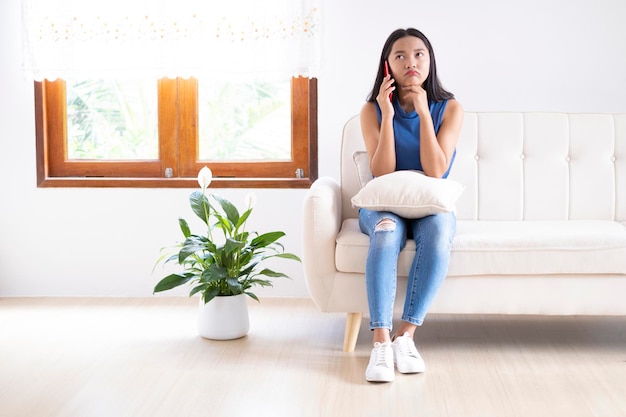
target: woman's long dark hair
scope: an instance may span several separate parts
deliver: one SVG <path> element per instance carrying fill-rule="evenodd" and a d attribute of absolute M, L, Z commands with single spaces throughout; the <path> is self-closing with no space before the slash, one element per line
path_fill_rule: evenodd
<path fill-rule="evenodd" d="M 437 74 L 435 55 L 431 44 L 425 35 L 419 30 L 412 28 L 395 30 L 388 38 L 385 43 L 380 58 L 378 71 L 374 86 L 367 99 L 368 102 L 375 102 L 384 78 L 384 71 L 385 61 L 388 60 L 393 45 L 397 40 L 407 36 L 413 36 L 422 40 L 426 46 L 428 50 L 430 58 L 430 71 L 428 76 L 423 85 L 424 89 L 426 90 L 429 101 L 440 101 L 455 98 L 452 93 L 444 89 L 439 80 Z"/>

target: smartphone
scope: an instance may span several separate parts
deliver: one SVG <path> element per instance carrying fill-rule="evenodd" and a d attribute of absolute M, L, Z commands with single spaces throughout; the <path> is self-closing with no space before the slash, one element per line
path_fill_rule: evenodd
<path fill-rule="evenodd" d="M 384 63 L 385 64 L 384 69 L 384 73 L 385 77 L 389 75 L 389 67 L 388 62 L 386 59 Z M 389 99 L 391 102 L 393 94 L 391 91 L 389 94 Z"/>

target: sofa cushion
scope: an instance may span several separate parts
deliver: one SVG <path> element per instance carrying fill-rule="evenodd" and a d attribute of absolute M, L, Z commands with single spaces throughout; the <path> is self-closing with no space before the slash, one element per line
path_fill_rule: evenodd
<path fill-rule="evenodd" d="M 618 222 L 593 220 L 589 221 L 461 221 L 457 221 L 457 232 L 454 239 L 448 275 L 518 275 L 607 273 L 626 274 L 626 227 Z M 336 240 L 336 269 L 342 272 L 364 273 L 370 237 L 360 232 L 357 219 L 346 219 Z M 416 244 L 410 240 L 400 254 L 398 272 L 399 276 L 408 276 Z"/>
<path fill-rule="evenodd" d="M 369 158 L 366 151 L 357 151 L 353 153 L 353 158 L 356 167 L 360 188 L 362 188 L 370 181 L 374 178 L 372 174 L 370 169 Z"/>

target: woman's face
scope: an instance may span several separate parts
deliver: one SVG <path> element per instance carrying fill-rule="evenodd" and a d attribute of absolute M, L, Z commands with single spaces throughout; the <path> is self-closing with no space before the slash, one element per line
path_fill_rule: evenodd
<path fill-rule="evenodd" d="M 404 36 L 393 43 L 388 59 L 391 73 L 396 83 L 401 86 L 417 85 L 421 86 L 429 75 L 430 65 L 430 58 L 428 49 L 422 40 L 413 36 Z"/>

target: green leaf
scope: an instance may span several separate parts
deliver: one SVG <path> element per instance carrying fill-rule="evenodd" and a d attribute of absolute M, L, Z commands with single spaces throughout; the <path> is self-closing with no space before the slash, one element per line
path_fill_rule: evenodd
<path fill-rule="evenodd" d="M 250 233 L 244 231 L 232 237 L 234 239 L 238 241 L 247 242 L 249 237 Z"/>
<path fill-rule="evenodd" d="M 248 277 L 252 275 L 253 277 L 253 274 L 250 274 L 253 272 L 254 268 L 257 265 L 250 265 L 245 268 L 241 269 L 239 272 L 239 277 Z"/>
<path fill-rule="evenodd" d="M 201 279 L 202 282 L 216 282 L 224 280 L 228 277 L 226 268 L 219 266 L 215 264 L 212 264 L 202 272 Z"/>
<path fill-rule="evenodd" d="M 297 255 L 290 253 L 280 253 L 272 256 L 275 257 L 289 259 L 294 260 L 300 262 L 301 262 L 301 260 Z"/>
<path fill-rule="evenodd" d="M 266 247 L 272 243 L 276 241 L 285 235 L 285 233 L 281 231 L 274 232 L 269 232 L 258 236 L 251 241 L 251 246 L 258 247 Z"/>
<path fill-rule="evenodd" d="M 200 191 L 194 191 L 189 198 L 190 204 L 193 211 L 205 224 L 209 225 L 210 216 L 211 212 L 211 206 L 206 196 Z"/>
<path fill-rule="evenodd" d="M 253 258 L 253 256 L 252 252 L 242 252 L 239 257 L 238 259 L 240 267 L 241 269 L 242 267 L 241 275 L 245 275 L 249 272 L 245 272 L 249 269 L 253 269 L 256 264 L 262 260 L 262 256 L 261 259 L 257 262 L 251 262 Z"/>
<path fill-rule="evenodd" d="M 257 275 L 264 275 L 266 276 L 278 278 L 279 277 L 290 278 L 286 274 L 274 271 L 266 268 L 259 272 Z"/>
<path fill-rule="evenodd" d="M 164 265 L 172 261 L 174 261 L 178 259 L 178 255 L 176 254 L 172 254 L 165 252 L 165 248 L 161 248 L 161 254 L 158 258 L 152 270 L 152 272 L 154 272 L 159 264 L 163 264 Z"/>
<path fill-rule="evenodd" d="M 238 228 L 242 226 L 246 221 L 250 215 L 252 211 L 252 208 L 246 210 L 241 216 L 237 224 L 236 223 L 236 228 Z"/>
<path fill-rule="evenodd" d="M 215 217 L 218 221 L 219 222 L 215 225 L 219 228 L 224 231 L 224 236 L 232 236 L 234 232 L 234 226 L 229 219 L 219 214 L 215 214 Z"/>
<path fill-rule="evenodd" d="M 208 284 L 201 284 L 195 287 L 191 290 L 189 295 L 190 297 L 198 293 L 207 289 L 208 288 Z"/>
<path fill-rule="evenodd" d="M 190 281 L 195 275 L 190 273 L 186 273 L 182 275 L 180 274 L 171 274 L 167 276 L 157 283 L 154 289 L 153 293 L 169 290 L 184 284 Z"/>
<path fill-rule="evenodd" d="M 258 302 L 260 302 L 259 298 L 253 293 L 249 292 L 246 292 L 244 293 Z"/>
<path fill-rule="evenodd" d="M 243 291 L 243 287 L 241 283 L 235 278 L 227 278 L 226 281 L 228 286 L 230 290 L 233 295 L 241 294 Z"/>
<path fill-rule="evenodd" d="M 185 240 L 183 247 L 179 250 L 178 261 L 181 265 L 190 255 L 194 254 L 199 251 L 208 250 L 207 245 L 195 236 L 193 235 Z"/>
<path fill-rule="evenodd" d="M 246 242 L 244 241 L 239 241 L 231 238 L 227 238 L 224 247 L 227 256 L 229 256 L 233 253 L 238 251 L 245 246 Z"/>
<path fill-rule="evenodd" d="M 188 238 L 191 234 L 190 228 L 189 228 L 188 224 L 185 219 L 181 218 L 178 219 L 180 228 L 185 238 Z"/>
<path fill-rule="evenodd" d="M 217 246 L 211 241 L 209 239 L 203 238 L 202 243 L 203 241 L 204 246 L 206 251 L 210 252 L 211 254 L 215 254 L 217 251 Z"/>
<path fill-rule="evenodd" d="M 272 287 L 273 285 L 271 281 L 263 279 L 254 278 L 247 281 L 247 286 L 250 287 L 253 285 L 259 285 L 263 287 Z"/>
<path fill-rule="evenodd" d="M 219 295 L 220 295 L 220 291 L 219 287 L 209 287 L 203 294 L 203 299 L 205 304 L 209 302 L 214 298 Z"/>
<path fill-rule="evenodd" d="M 239 221 L 239 213 L 236 207 L 228 200 L 216 194 L 212 194 L 212 197 L 219 203 L 231 224 L 233 225 L 237 225 Z"/>
<path fill-rule="evenodd" d="M 168 263 L 173 261 L 177 261 L 178 257 L 178 255 L 176 254 L 171 254 L 164 262 L 164 263 Z"/>

